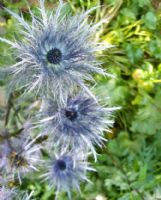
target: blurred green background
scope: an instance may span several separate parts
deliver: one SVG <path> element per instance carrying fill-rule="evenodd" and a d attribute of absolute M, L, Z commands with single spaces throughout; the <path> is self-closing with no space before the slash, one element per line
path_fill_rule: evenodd
<path fill-rule="evenodd" d="M 92 21 L 97 22 L 106 17 L 111 16 L 109 23 L 103 24 L 96 36 L 102 42 L 112 44 L 116 46 L 100 55 L 104 63 L 103 66 L 107 71 L 115 76 L 115 78 L 105 78 L 98 76 L 95 77 L 98 83 L 94 90 L 96 94 L 102 97 L 110 97 L 109 102 L 110 106 L 121 106 L 121 109 L 115 113 L 115 123 L 111 133 L 105 133 L 106 138 L 110 140 L 105 145 L 103 149 L 97 149 L 99 155 L 96 164 L 91 157 L 90 161 L 97 170 L 97 172 L 87 174 L 94 184 L 81 184 L 82 193 L 80 196 L 77 192 L 73 192 L 73 200 L 157 200 L 161 199 L 161 0 L 86 0 L 69 0 L 66 8 L 66 12 L 71 12 L 74 14 L 90 8 L 94 6 L 98 6 L 89 19 Z M 25 0 L 0 0 L 0 36 L 10 38 L 18 37 L 18 23 L 6 13 L 2 8 L 4 6 L 18 13 L 22 12 L 27 20 L 30 20 L 27 5 Z M 54 191 L 34 176 L 31 180 L 26 177 L 23 182 L 22 189 L 33 190 L 35 199 L 39 200 L 53 200 L 54 196 Z M 13 62 L 13 58 L 8 46 L 0 43 L 0 66 L 6 66 Z M 38 2 L 35 0 L 28 0 L 33 12 L 37 13 Z M 2 89 L 4 83 L 0 82 L 0 106 L 5 108 Z M 45 2 L 48 9 L 55 7 L 58 1 L 49 0 Z M 66 194 L 59 194 L 60 200 L 66 200 Z"/>

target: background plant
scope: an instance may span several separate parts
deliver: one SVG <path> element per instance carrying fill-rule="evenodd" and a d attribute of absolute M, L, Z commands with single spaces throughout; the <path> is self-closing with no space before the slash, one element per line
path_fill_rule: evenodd
<path fill-rule="evenodd" d="M 161 191 L 159 186 L 161 182 L 161 155 L 160 151 L 161 127 L 161 105 L 160 101 L 161 93 L 160 87 L 161 77 L 161 43 L 160 32 L 161 22 L 160 5 L 159 1 L 141 0 L 126 0 L 122 2 L 106 0 L 102 1 L 68 1 L 66 12 L 70 11 L 75 12 L 92 7 L 96 5 L 103 5 L 96 10 L 91 16 L 91 20 L 98 21 L 108 13 L 114 13 L 109 23 L 103 25 L 95 37 L 100 37 L 103 42 L 109 42 L 115 45 L 114 49 L 105 52 L 104 63 L 104 67 L 110 73 L 115 75 L 115 78 L 109 79 L 96 76 L 98 83 L 94 89 L 95 93 L 105 97 L 110 96 L 109 100 L 112 106 L 120 105 L 122 108 L 117 114 L 115 119 L 116 123 L 111 133 L 107 133 L 106 136 L 109 140 L 104 148 L 96 150 L 100 153 L 98 161 L 95 165 L 97 172 L 89 175 L 94 184 L 82 185 L 82 197 L 75 193 L 73 199 L 94 199 L 100 194 L 107 199 L 114 200 L 136 200 L 160 198 Z M 28 96 L 28 102 L 24 103 L 17 107 L 15 102 L 18 101 L 18 92 L 10 99 L 12 107 L 10 121 L 13 131 L 15 126 L 18 126 L 22 119 L 32 115 L 33 110 L 38 107 L 35 101 L 30 110 L 30 114 L 23 113 L 24 108 L 28 107 L 30 100 Z M 47 200 L 53 199 L 53 193 L 46 184 L 41 184 L 33 178 L 33 181 L 26 178 L 21 189 L 27 188 L 35 191 L 33 195 L 37 199 Z M 1 10 L 0 30 L 0 34 L 9 38 L 14 34 L 18 38 L 17 23 L 5 12 Z M 18 12 L 22 11 L 27 19 L 29 20 L 25 1 L 1 1 L 4 6 Z M 12 56 L 9 56 L 6 45 L 1 44 L 0 49 L 0 65 L 3 66 L 12 63 Z M 4 118 L 6 106 L 6 102 L 3 96 L 4 90 L 4 82 L 1 82 L 1 87 L 0 100 L 1 110 L 0 114 L 2 123 Z M 36 5 L 36 1 L 30 1 L 33 11 Z M 53 1 L 48 1 L 49 8 L 53 5 Z M 115 5 L 115 11 L 110 7 Z M 62 195 L 62 200 L 66 197 Z"/>

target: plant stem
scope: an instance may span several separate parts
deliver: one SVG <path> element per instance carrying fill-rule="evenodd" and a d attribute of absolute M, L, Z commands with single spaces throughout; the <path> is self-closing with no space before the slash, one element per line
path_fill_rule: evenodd
<path fill-rule="evenodd" d="M 7 106 L 7 110 L 5 118 L 5 127 L 8 125 L 10 112 L 13 105 L 12 98 L 13 98 L 13 94 L 11 93 L 8 100 Z"/>

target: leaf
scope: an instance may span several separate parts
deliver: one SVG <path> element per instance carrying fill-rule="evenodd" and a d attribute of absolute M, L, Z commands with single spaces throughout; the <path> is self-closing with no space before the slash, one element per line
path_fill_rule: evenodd
<path fill-rule="evenodd" d="M 139 0 L 138 3 L 140 7 L 149 6 L 150 4 L 150 0 Z"/>
<path fill-rule="evenodd" d="M 159 110 L 153 105 L 151 104 L 146 105 L 148 106 L 144 106 L 139 109 L 135 117 L 135 119 L 132 123 L 132 125 L 130 129 L 135 133 L 138 133 L 152 135 L 157 133 L 157 131 L 161 131 L 161 114 Z"/>
<path fill-rule="evenodd" d="M 151 40 L 148 46 L 149 46 L 149 48 L 151 55 L 155 57 L 156 58 L 161 60 L 161 40 L 159 39 L 154 39 L 156 40 Z"/>
<path fill-rule="evenodd" d="M 155 14 L 156 13 L 154 13 L 150 11 L 149 12 L 148 11 L 144 17 L 144 23 L 146 27 L 152 30 L 156 30 L 155 29 L 157 25 L 157 18 Z"/>
<path fill-rule="evenodd" d="M 125 49 L 127 53 L 127 55 L 132 64 L 134 64 L 141 60 L 143 57 L 143 50 L 139 47 L 137 45 L 133 44 L 125 43 L 127 44 L 124 44 Z"/>
<path fill-rule="evenodd" d="M 144 181 L 146 179 L 147 175 L 147 170 L 148 168 L 146 162 L 145 165 L 141 166 L 139 174 L 139 179 L 138 180 L 140 181 Z"/>

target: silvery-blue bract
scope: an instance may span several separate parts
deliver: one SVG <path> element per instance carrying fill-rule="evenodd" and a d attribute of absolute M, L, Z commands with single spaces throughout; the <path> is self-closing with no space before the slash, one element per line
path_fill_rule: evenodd
<path fill-rule="evenodd" d="M 33 191 L 29 194 L 26 192 L 21 192 L 17 193 L 16 200 L 31 200 L 32 198 Z"/>
<path fill-rule="evenodd" d="M 17 192 L 16 194 L 16 190 L 12 189 L 9 189 L 3 186 L 1 187 L 0 188 L 0 200 L 13 200 L 16 196 Z"/>
<path fill-rule="evenodd" d="M 40 17 L 36 16 L 30 11 L 32 22 L 31 24 L 26 22 L 23 17 L 16 14 L 9 10 L 7 11 L 15 18 L 16 18 L 22 27 L 20 31 L 23 37 L 22 41 L 17 40 L 13 42 L 1 37 L 0 40 L 11 45 L 14 50 L 15 55 L 19 61 L 9 68 L 12 75 L 11 87 L 27 89 L 24 91 L 37 91 L 35 92 L 46 96 L 52 94 L 54 98 L 58 100 L 59 103 L 64 102 L 69 94 L 72 94 L 73 90 L 77 89 L 77 87 L 83 88 L 87 93 L 91 93 L 84 82 L 86 80 L 92 80 L 92 73 L 105 74 L 103 69 L 100 68 L 100 63 L 96 59 L 96 52 L 112 46 L 109 45 L 104 45 L 95 41 L 94 36 L 96 31 L 102 23 L 94 24 L 87 22 L 87 18 L 91 10 L 79 15 L 73 16 L 70 15 L 66 16 L 63 10 L 66 4 L 60 3 L 55 12 L 48 13 L 44 7 L 44 0 L 40 0 Z"/>
<path fill-rule="evenodd" d="M 71 189 L 75 189 L 79 191 L 80 193 L 80 186 L 79 188 L 80 181 L 86 181 L 90 182 L 86 176 L 86 172 L 87 170 L 96 171 L 92 168 L 87 166 L 87 164 L 85 156 L 79 152 L 77 152 L 78 154 L 76 155 L 70 152 L 71 153 L 64 153 L 60 155 L 55 155 L 55 158 L 51 159 L 51 161 L 45 164 L 46 172 L 42 177 L 50 183 L 50 185 L 56 188 L 57 192 L 62 191 L 64 191 L 68 193 L 68 196 L 70 200 L 71 198 L 71 192 L 70 194 Z"/>
<path fill-rule="evenodd" d="M 102 146 L 103 141 L 105 140 L 103 136 L 104 131 L 109 132 L 109 127 L 113 125 L 113 120 L 109 119 L 111 117 L 111 113 L 115 108 L 108 108 L 100 106 L 93 98 L 80 95 L 78 95 L 73 98 L 69 98 L 64 107 L 56 107 L 56 103 L 51 100 L 45 101 L 42 107 L 42 118 L 41 122 L 44 129 L 41 133 L 47 134 L 51 137 L 50 142 L 51 145 L 55 145 L 61 149 L 68 148 L 73 150 L 77 149 L 81 149 L 81 150 L 86 152 L 90 149 L 93 153 L 96 160 L 95 145 Z"/>
<path fill-rule="evenodd" d="M 0 200 L 31 200 L 32 193 L 28 194 L 26 192 L 22 194 L 21 193 L 23 192 L 16 190 L 18 189 L 13 188 L 11 189 L 10 187 L 10 189 L 6 187 L 2 186 L 1 188 L 0 186 Z"/>

